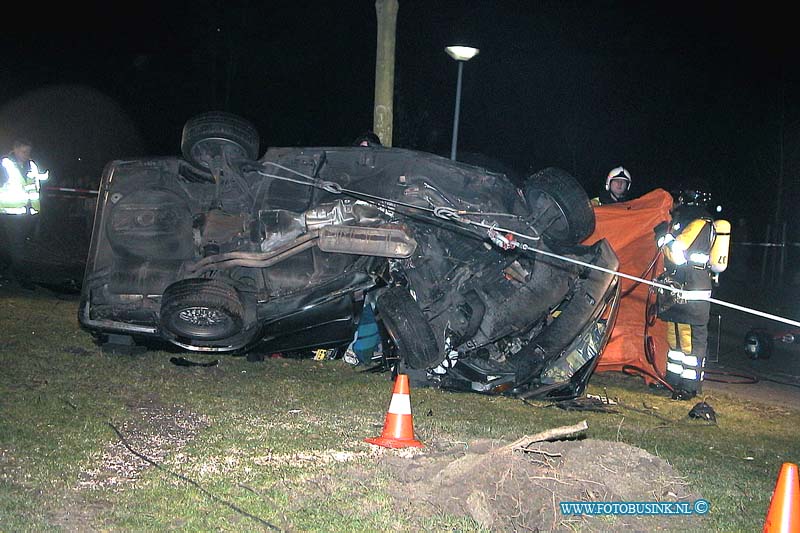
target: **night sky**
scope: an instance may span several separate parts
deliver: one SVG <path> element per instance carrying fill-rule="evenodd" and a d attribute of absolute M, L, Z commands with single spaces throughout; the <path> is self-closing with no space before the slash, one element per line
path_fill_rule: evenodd
<path fill-rule="evenodd" d="M 456 2 L 399 0 L 395 76 L 394 145 L 449 155 L 457 66 L 442 50 L 457 41 L 480 48 L 480 54 L 465 65 L 458 150 L 493 158 L 521 173 L 559 165 L 575 175 L 592 195 L 598 192 L 609 169 L 622 164 L 632 173 L 636 195 L 659 187 L 698 186 L 711 189 L 733 221 L 746 216 L 754 226 L 775 220 L 777 189 L 783 189 L 780 218 L 789 220 L 790 232 L 799 230 L 790 208 L 800 202 L 800 49 L 792 40 L 789 11 L 737 7 L 735 2 L 634 2 L 606 1 Z M 126 156 L 178 154 L 182 123 L 195 113 L 221 109 L 248 117 L 260 130 L 263 151 L 269 146 L 323 146 L 347 144 L 372 125 L 376 28 L 374 1 L 292 2 L 200 0 L 186 3 L 137 3 L 124 12 L 109 7 L 83 10 L 70 6 L 58 12 L 9 15 L 0 40 L 3 52 L 0 87 L 0 142 L 5 151 L 14 136 L 28 137 L 35 143 L 35 155 L 61 182 L 96 181 L 105 162 Z"/>

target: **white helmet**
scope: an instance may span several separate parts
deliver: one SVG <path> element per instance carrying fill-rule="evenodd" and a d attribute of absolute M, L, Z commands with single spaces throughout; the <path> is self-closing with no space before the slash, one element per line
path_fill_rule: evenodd
<path fill-rule="evenodd" d="M 624 167 L 620 166 L 611 170 L 608 174 L 605 185 L 606 191 L 610 190 L 610 184 L 612 180 L 617 179 L 625 180 L 627 182 L 627 186 L 626 191 L 630 189 L 631 183 L 632 182 L 630 174 Z"/>

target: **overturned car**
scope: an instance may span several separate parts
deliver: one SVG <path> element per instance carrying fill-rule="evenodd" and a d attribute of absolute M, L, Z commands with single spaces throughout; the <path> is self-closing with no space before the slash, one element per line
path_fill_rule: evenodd
<path fill-rule="evenodd" d="M 417 382 L 452 389 L 543 398 L 572 398 L 583 392 L 613 327 L 618 301 L 617 257 L 604 239 L 589 247 L 578 244 L 594 230 L 594 216 L 586 193 L 570 175 L 556 168 L 543 169 L 517 188 L 504 175 L 423 152 L 381 147 L 270 148 L 259 158 L 259 136 L 250 122 L 228 113 L 209 112 L 190 119 L 184 127 L 180 157 L 112 161 L 104 170 L 79 311 L 80 324 L 96 336 L 165 341 L 193 351 L 242 353 L 252 350 L 283 352 L 345 347 L 352 341 L 365 300 L 373 301 L 388 346 L 383 352 L 384 367 L 407 373 Z"/>

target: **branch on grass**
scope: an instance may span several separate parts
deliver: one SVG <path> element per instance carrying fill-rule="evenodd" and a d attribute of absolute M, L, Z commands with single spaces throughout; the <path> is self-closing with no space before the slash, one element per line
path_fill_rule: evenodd
<path fill-rule="evenodd" d="M 547 457 L 555 458 L 556 457 L 562 457 L 562 453 L 553 453 L 542 450 L 534 449 L 530 449 L 526 447 L 525 450 L 526 452 L 535 453 L 541 454 L 546 456 Z M 528 446 L 529 446 L 534 443 L 532 441 Z"/>
<path fill-rule="evenodd" d="M 532 436 L 525 436 L 501 448 L 500 451 L 516 450 L 529 451 L 528 447 L 537 442 L 558 440 L 577 437 L 585 432 L 588 428 L 587 420 L 584 420 L 572 426 L 564 426 L 550 429 L 536 434 Z"/>

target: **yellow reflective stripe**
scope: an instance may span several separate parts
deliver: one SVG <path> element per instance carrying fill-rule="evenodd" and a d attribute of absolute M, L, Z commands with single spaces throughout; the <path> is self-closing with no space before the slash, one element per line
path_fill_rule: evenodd
<path fill-rule="evenodd" d="M 676 238 L 676 242 L 681 242 L 683 251 L 691 248 L 694 242 L 709 222 L 709 221 L 702 219 L 695 219 L 686 226 Z M 710 241 L 709 246 L 710 248 Z"/>
<path fill-rule="evenodd" d="M 2 158 L 2 165 L 6 172 L 8 179 L 7 184 L 2 188 L 9 190 L 22 190 L 26 182 L 18 168 L 10 158 Z"/>
<path fill-rule="evenodd" d="M 49 177 L 49 171 L 45 171 L 44 173 L 40 172 L 38 166 L 34 161 L 30 161 L 30 165 L 31 169 L 28 173 L 28 178 L 32 180 L 46 181 Z"/>
<path fill-rule="evenodd" d="M 670 349 L 673 350 L 679 347 L 678 346 L 675 330 L 675 323 L 669 322 L 667 325 L 667 341 Z"/>
<path fill-rule="evenodd" d="M 678 323 L 677 328 L 678 326 L 679 343 L 682 353 L 690 353 L 693 351 L 692 346 L 692 333 L 691 326 L 687 324 Z"/>
<path fill-rule="evenodd" d="M 0 208 L 0 213 L 5 214 L 18 215 L 27 214 L 27 207 L 7 207 L 5 208 Z"/>
<path fill-rule="evenodd" d="M 24 190 L 17 188 L 0 188 L 0 203 L 9 203 L 14 204 L 23 203 L 27 202 L 29 196 Z"/>

